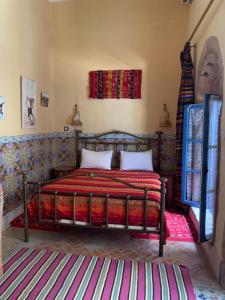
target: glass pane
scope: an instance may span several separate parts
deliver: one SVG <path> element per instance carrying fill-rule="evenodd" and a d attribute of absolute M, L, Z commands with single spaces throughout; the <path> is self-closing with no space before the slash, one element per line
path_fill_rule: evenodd
<path fill-rule="evenodd" d="M 211 238 L 214 231 L 214 225 L 215 209 L 216 193 L 208 193 L 206 197 L 206 213 L 205 230 L 205 234 L 207 239 L 209 239 Z"/>
<path fill-rule="evenodd" d="M 218 153 L 218 149 L 217 147 L 215 148 L 209 148 L 208 153 L 208 165 L 207 182 L 207 192 L 214 191 L 215 191 L 217 184 L 217 167 Z"/>
<path fill-rule="evenodd" d="M 200 143 L 194 143 L 194 144 L 190 142 L 189 144 L 188 142 L 187 153 L 187 168 L 190 169 L 201 170 L 202 162 L 202 144 Z"/>
<path fill-rule="evenodd" d="M 188 171 L 187 175 L 187 179 L 186 185 L 187 183 L 186 195 L 186 199 L 189 201 L 191 201 L 199 203 L 201 198 L 201 173 L 189 173 Z"/>
<path fill-rule="evenodd" d="M 189 130 L 188 134 L 188 138 L 191 139 L 202 139 L 203 137 L 203 122 L 204 112 L 202 108 L 197 108 L 199 109 L 194 108 L 196 109 L 190 109 L 189 114 L 189 126 L 188 130 Z"/>
<path fill-rule="evenodd" d="M 214 100 L 210 99 L 209 104 L 209 115 L 208 150 L 207 170 L 206 187 L 206 198 L 205 233 L 207 239 L 212 238 L 214 231 L 214 226 L 215 210 L 217 194 L 218 158 L 218 147 L 219 135 L 218 137 L 219 129 L 219 119 L 221 107 L 222 103 L 221 100 Z"/>
<path fill-rule="evenodd" d="M 209 145 L 218 145 L 218 141 L 219 123 L 219 119 L 222 102 L 217 100 L 211 100 L 209 104 Z"/>

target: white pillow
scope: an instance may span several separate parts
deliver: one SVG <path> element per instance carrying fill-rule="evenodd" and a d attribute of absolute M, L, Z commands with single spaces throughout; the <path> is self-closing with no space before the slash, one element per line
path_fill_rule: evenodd
<path fill-rule="evenodd" d="M 123 151 L 121 150 L 120 169 L 123 170 L 140 170 L 153 171 L 152 154 L 152 150 L 141 152 L 131 152 Z"/>
<path fill-rule="evenodd" d="M 85 150 L 87 149 L 82 149 L 82 153 L 81 162 L 80 168 L 88 168 L 107 169 L 111 169 L 111 163 L 113 151 L 98 151 L 100 152 Z"/>

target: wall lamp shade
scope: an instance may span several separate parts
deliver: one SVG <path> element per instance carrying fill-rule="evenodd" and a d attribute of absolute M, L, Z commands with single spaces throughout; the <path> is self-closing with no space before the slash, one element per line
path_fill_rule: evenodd
<path fill-rule="evenodd" d="M 72 120 L 72 124 L 70 125 L 78 127 L 79 125 L 79 127 L 82 126 L 82 123 L 80 119 L 80 114 L 78 110 L 78 105 L 76 104 L 74 108 L 74 115 Z"/>
<path fill-rule="evenodd" d="M 170 120 L 170 116 L 168 111 L 167 106 L 166 104 L 163 104 L 163 111 L 161 116 L 160 119 L 159 123 L 159 127 L 164 128 L 168 128 L 172 127 L 171 121 Z"/>

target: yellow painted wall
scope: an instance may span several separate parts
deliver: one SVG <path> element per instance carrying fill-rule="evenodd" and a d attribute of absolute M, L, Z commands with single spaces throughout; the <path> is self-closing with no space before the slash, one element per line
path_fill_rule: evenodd
<path fill-rule="evenodd" d="M 208 243 L 204 246 L 209 256 L 209 260 L 211 260 L 211 264 L 218 277 L 219 271 L 219 262 L 221 261 L 222 257 L 223 230 L 225 223 L 225 159 L 224 155 L 225 151 L 225 113 L 223 108 L 221 124 L 221 150 L 220 173 L 220 189 L 219 194 L 218 213 L 216 225 L 216 235 L 214 243 Z M 204 45 L 205 41 L 211 36 L 216 36 L 218 39 L 220 44 L 221 52 L 223 56 L 223 63 L 225 66 L 225 36 L 224 32 L 225 24 L 225 1 L 221 0 L 215 0 L 215 1 L 210 11 L 196 35 L 193 41 L 197 45 L 196 52 L 196 57 L 197 67 Z M 202 14 L 204 10 L 209 2 L 209 0 L 195 0 L 192 5 L 189 18 L 188 26 L 190 34 L 194 26 Z M 225 81 L 224 83 L 224 91 L 225 89 Z"/>
<path fill-rule="evenodd" d="M 0 135 L 14 135 L 30 133 L 42 133 L 52 131 L 54 124 L 54 118 L 53 102 L 51 98 L 51 50 L 50 45 L 51 41 L 50 30 L 50 5 L 47 0 L 0 0 L 0 91 L 0 95 L 5 97 L 7 102 L 6 107 L 5 119 L 0 122 Z M 20 101 L 20 76 L 22 75 L 36 81 L 37 87 L 37 129 L 21 130 L 21 124 Z M 41 90 L 48 92 L 50 97 L 50 104 L 48 109 L 40 106 L 40 94 Z"/>
<path fill-rule="evenodd" d="M 135 133 L 153 132 L 158 129 L 159 120 L 162 110 L 162 104 L 167 102 L 173 125 L 173 133 L 175 129 L 175 118 L 180 76 L 179 53 L 183 47 L 187 28 L 188 7 L 181 5 L 180 0 L 139 0 L 97 0 L 93 1 L 87 0 L 77 0 L 52 4 L 52 15 L 54 32 L 53 45 L 54 52 L 53 57 L 54 64 L 53 69 L 53 83 L 55 104 L 56 130 L 62 130 L 64 125 L 71 121 L 73 107 L 76 102 L 78 104 L 84 126 L 83 130 L 87 132 L 97 132 L 115 129 L 129 131 Z M 101 69 L 105 70 L 116 69 L 143 69 L 142 100 L 99 100 L 89 101 L 88 96 L 88 71 Z"/>

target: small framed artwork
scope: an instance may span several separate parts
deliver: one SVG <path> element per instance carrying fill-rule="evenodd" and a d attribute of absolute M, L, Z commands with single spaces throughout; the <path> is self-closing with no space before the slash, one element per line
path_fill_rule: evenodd
<path fill-rule="evenodd" d="M 36 84 L 33 80 L 25 78 L 26 77 L 21 76 L 21 101 L 22 129 L 33 128 L 37 127 L 36 126 Z"/>
<path fill-rule="evenodd" d="M 5 98 L 1 96 L 0 97 L 0 119 L 1 121 L 4 117 L 5 111 Z"/>
<path fill-rule="evenodd" d="M 46 107 L 48 107 L 49 99 L 49 95 L 45 92 L 42 91 L 41 94 L 41 101 L 40 102 L 41 106 Z"/>

